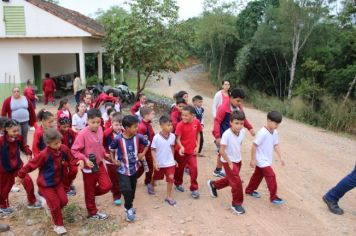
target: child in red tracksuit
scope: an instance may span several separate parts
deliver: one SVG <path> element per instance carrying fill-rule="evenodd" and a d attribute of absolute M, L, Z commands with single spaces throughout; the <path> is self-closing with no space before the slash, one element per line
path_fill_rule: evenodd
<path fill-rule="evenodd" d="M 31 80 L 30 79 L 27 81 L 27 85 L 25 89 L 24 90 L 24 95 L 28 100 L 29 101 L 31 102 L 34 109 L 36 109 L 36 102 L 38 99 L 32 86 Z"/>
<path fill-rule="evenodd" d="M 142 107 L 147 103 L 147 97 L 143 94 L 139 94 L 138 96 L 138 100 L 131 109 L 130 111 L 132 115 L 135 115 L 140 109 Z"/>
<path fill-rule="evenodd" d="M 68 204 L 68 199 L 63 186 L 63 169 L 68 167 L 71 168 L 75 168 L 77 164 L 68 147 L 62 144 L 61 143 L 61 135 L 55 128 L 45 130 L 44 135 L 47 147 L 37 156 L 32 159 L 19 171 L 18 175 L 21 180 L 29 173 L 38 168 L 39 172 L 37 180 L 37 184 L 39 189 L 39 194 L 44 198 L 51 213 L 54 225 L 54 231 L 58 234 L 64 234 L 68 231 L 64 228 L 62 213 L 62 209 Z"/>
<path fill-rule="evenodd" d="M 242 103 L 244 98 L 245 98 L 245 94 L 243 90 L 239 89 L 233 89 L 230 94 L 229 103 L 224 103 L 218 107 L 218 110 L 215 117 L 214 122 L 213 135 L 215 139 L 215 143 L 219 151 L 220 145 L 220 141 L 223 134 L 230 126 L 230 117 L 232 112 L 238 110 L 243 111 Z M 214 176 L 219 177 L 225 177 L 225 173 L 222 170 L 222 163 L 220 160 L 220 155 L 218 155 L 217 160 L 216 168 L 213 173 Z M 253 137 L 255 134 L 252 125 L 251 125 L 246 118 L 244 121 L 244 127 L 249 130 L 250 133 Z"/>
<path fill-rule="evenodd" d="M 70 121 L 68 117 L 63 117 L 59 119 L 60 128 L 59 129 L 60 134 L 61 133 L 62 137 L 61 141 L 63 145 L 67 146 L 70 150 L 71 149 L 74 142 L 77 134 L 70 128 Z M 72 184 L 77 175 L 78 169 L 76 166 L 75 167 L 69 168 L 68 167 L 64 168 L 64 172 L 63 181 L 64 189 L 68 196 L 75 196 L 76 194 L 76 190 L 74 186 Z"/>
<path fill-rule="evenodd" d="M 245 191 L 249 195 L 256 198 L 260 198 L 260 194 L 256 191 L 262 180 L 264 178 L 267 184 L 268 189 L 270 193 L 270 200 L 272 204 L 279 205 L 284 203 L 284 200 L 278 197 L 277 192 L 277 185 L 276 176 L 274 172 L 272 167 L 273 155 L 273 151 L 275 151 L 280 162 L 283 167 L 285 164 L 283 159 L 282 161 L 281 152 L 278 143 L 278 134 L 277 129 L 282 120 L 282 115 L 276 111 L 272 111 L 267 114 L 267 124 L 263 128 L 259 130 L 253 143 L 251 151 L 251 159 L 250 166 L 255 169 L 255 170 Z"/>
<path fill-rule="evenodd" d="M 140 112 L 142 119 L 138 126 L 138 134 L 142 134 L 149 142 L 151 145 L 155 133 L 153 129 L 151 124 L 154 118 L 155 114 L 155 113 L 152 108 L 146 106 L 146 107 L 141 107 Z M 145 159 L 147 163 L 149 170 L 149 171 L 145 173 L 145 180 L 144 182 L 147 188 L 147 191 L 149 195 L 153 195 L 154 191 L 151 184 L 152 180 L 153 170 L 153 162 L 151 152 L 146 152 Z M 145 172 L 143 166 L 141 166 L 138 172 L 137 177 L 138 178 Z M 140 145 L 139 149 L 139 153 L 141 153 L 144 149 L 143 145 Z"/>
<path fill-rule="evenodd" d="M 182 120 L 177 126 L 175 134 L 176 134 L 176 138 L 175 159 L 178 165 L 176 169 L 174 178 L 175 180 L 175 188 L 177 191 L 184 192 L 183 183 L 183 177 L 184 169 L 188 164 L 191 181 L 190 189 L 193 198 L 199 198 L 198 185 L 197 178 L 198 174 L 197 167 L 197 158 L 196 156 L 198 151 L 200 140 L 200 133 L 202 130 L 199 120 L 194 117 L 195 110 L 193 106 L 188 105 L 183 108 L 182 115 Z"/>
<path fill-rule="evenodd" d="M 55 124 L 54 125 L 55 120 L 53 114 L 50 112 L 44 109 L 43 109 L 38 112 L 37 116 L 37 120 L 41 123 L 40 125 L 36 127 L 33 138 L 32 151 L 34 156 L 38 155 L 41 151 L 45 149 L 46 145 L 44 141 L 43 134 L 44 130 L 51 128 L 53 128 Z"/>
<path fill-rule="evenodd" d="M 68 99 L 62 99 L 59 104 L 57 115 L 56 114 L 57 120 L 57 128 L 59 129 L 60 124 L 59 123 L 60 118 L 67 117 L 70 121 L 70 128 L 72 124 L 72 116 L 70 110 L 70 105 Z"/>
<path fill-rule="evenodd" d="M 123 132 L 122 121 L 122 115 L 118 112 L 117 112 L 112 115 L 111 122 L 112 120 L 112 126 L 104 131 L 104 137 L 103 144 L 105 149 L 108 154 L 110 154 L 110 152 L 109 148 L 114 138 L 121 134 Z M 105 160 L 106 165 L 109 176 L 112 183 L 112 186 L 111 191 L 113 195 L 114 204 L 118 206 L 122 204 L 121 198 L 121 194 L 119 182 L 119 176 L 117 170 L 118 166 L 117 166 L 113 163 L 110 161 Z"/>
<path fill-rule="evenodd" d="M 173 107 L 171 114 L 170 114 L 173 126 L 173 131 L 174 133 L 178 124 L 181 120 L 181 116 L 183 108 L 187 105 L 187 102 L 182 98 L 177 98 L 176 101 L 176 106 Z"/>
<path fill-rule="evenodd" d="M 216 181 L 208 180 L 208 187 L 210 191 L 211 196 L 215 198 L 218 196 L 217 191 L 226 187 L 230 186 L 232 195 L 232 205 L 231 207 L 234 212 L 238 214 L 243 214 L 246 212 L 242 206 L 243 200 L 243 190 L 242 183 L 241 179 L 239 175 L 241 167 L 241 145 L 245 136 L 246 131 L 243 129 L 244 125 L 245 116 L 243 112 L 239 111 L 236 111 L 231 114 L 230 121 L 230 126 L 232 127 L 225 131 L 221 138 L 220 153 L 224 168 L 227 176 L 223 178 Z"/>
<path fill-rule="evenodd" d="M 103 131 L 100 125 L 101 123 L 101 114 L 100 110 L 93 108 L 87 112 L 88 120 L 88 126 L 79 132 L 75 141 L 72 147 L 72 153 L 75 158 L 79 160 L 79 164 L 82 170 L 83 176 L 85 199 L 87 209 L 90 219 L 95 220 L 104 220 L 108 218 L 107 214 L 98 211 L 95 201 L 95 197 L 109 192 L 112 186 L 110 179 L 103 163 L 104 158 L 110 158 L 110 155 L 106 154 L 103 144 Z"/>
<path fill-rule="evenodd" d="M 44 95 L 44 104 L 46 105 L 48 104 L 48 100 L 50 100 L 50 103 L 51 101 L 53 105 L 55 105 L 54 92 L 56 91 L 56 87 L 55 83 L 52 78 L 51 78 L 49 73 L 47 73 L 45 74 L 45 78 L 43 81 L 42 88 Z"/>
<path fill-rule="evenodd" d="M 9 203 L 8 196 L 11 189 L 15 182 L 15 178 L 18 176 L 18 172 L 23 165 L 20 155 L 20 151 L 26 154 L 28 159 L 31 159 L 32 153 L 28 145 L 25 145 L 19 131 L 19 123 L 14 120 L 10 119 L 5 122 L 4 129 L 4 135 L 0 137 L 0 205 L 0 213 L 5 214 L 11 214 L 13 211 L 13 209 L 9 207 Z M 42 206 L 36 199 L 34 192 L 34 186 L 31 177 L 28 175 L 24 175 L 23 178 L 24 178 L 23 185 L 27 194 L 28 206 L 29 209 L 37 208 L 41 208 Z"/>

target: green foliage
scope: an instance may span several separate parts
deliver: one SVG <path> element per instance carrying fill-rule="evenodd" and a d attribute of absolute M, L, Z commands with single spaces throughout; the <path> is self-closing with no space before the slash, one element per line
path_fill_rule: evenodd
<path fill-rule="evenodd" d="M 89 77 L 87 77 L 86 82 L 86 83 L 88 86 L 91 85 L 96 85 L 98 82 L 98 75 L 93 75 Z"/>

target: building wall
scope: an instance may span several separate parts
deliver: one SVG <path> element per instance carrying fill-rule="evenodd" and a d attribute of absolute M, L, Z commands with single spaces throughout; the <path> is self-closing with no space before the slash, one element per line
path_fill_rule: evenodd
<path fill-rule="evenodd" d="M 34 75 L 33 60 L 33 56 L 29 54 L 20 54 L 19 56 L 18 54 L 19 61 L 20 75 L 21 81 L 22 83 L 26 83 L 28 79 L 34 80 Z"/>
<path fill-rule="evenodd" d="M 50 76 L 55 76 L 67 74 L 71 73 L 76 72 L 77 69 L 76 64 L 76 58 L 75 54 L 42 54 L 41 57 L 41 68 L 42 74 L 46 73 L 50 73 L 52 75 Z"/>
<path fill-rule="evenodd" d="M 25 37 L 83 37 L 90 36 L 90 34 L 60 18 L 57 17 L 36 6 L 33 5 L 24 0 L 12 0 L 8 3 L 0 1 L 0 19 L 3 19 L 3 6 L 24 6 L 25 15 L 26 33 Z M 6 37 L 5 26 L 5 22 L 1 20 L 0 23 L 0 37 Z M 12 37 L 17 37 L 15 36 L 9 36 Z"/>

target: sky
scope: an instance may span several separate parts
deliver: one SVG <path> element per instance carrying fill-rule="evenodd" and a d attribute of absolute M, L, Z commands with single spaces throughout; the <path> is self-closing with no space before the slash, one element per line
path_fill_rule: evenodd
<path fill-rule="evenodd" d="M 123 3 L 128 1 L 126 0 L 59 0 L 59 5 L 79 12 L 85 15 L 89 16 L 93 16 L 96 11 L 100 8 L 104 10 L 108 9 L 112 6 L 118 5 L 127 9 L 127 6 Z M 203 0 L 177 0 L 178 6 L 180 7 L 179 14 L 180 19 L 183 20 L 187 19 L 191 17 L 198 16 L 203 10 L 203 5 L 202 7 Z"/>

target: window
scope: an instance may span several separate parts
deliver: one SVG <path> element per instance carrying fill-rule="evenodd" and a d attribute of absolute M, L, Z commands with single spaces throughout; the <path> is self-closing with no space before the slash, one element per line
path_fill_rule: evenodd
<path fill-rule="evenodd" d="M 25 21 L 24 6 L 4 6 L 4 17 L 5 25 L 6 35 L 25 35 L 26 32 Z"/>

